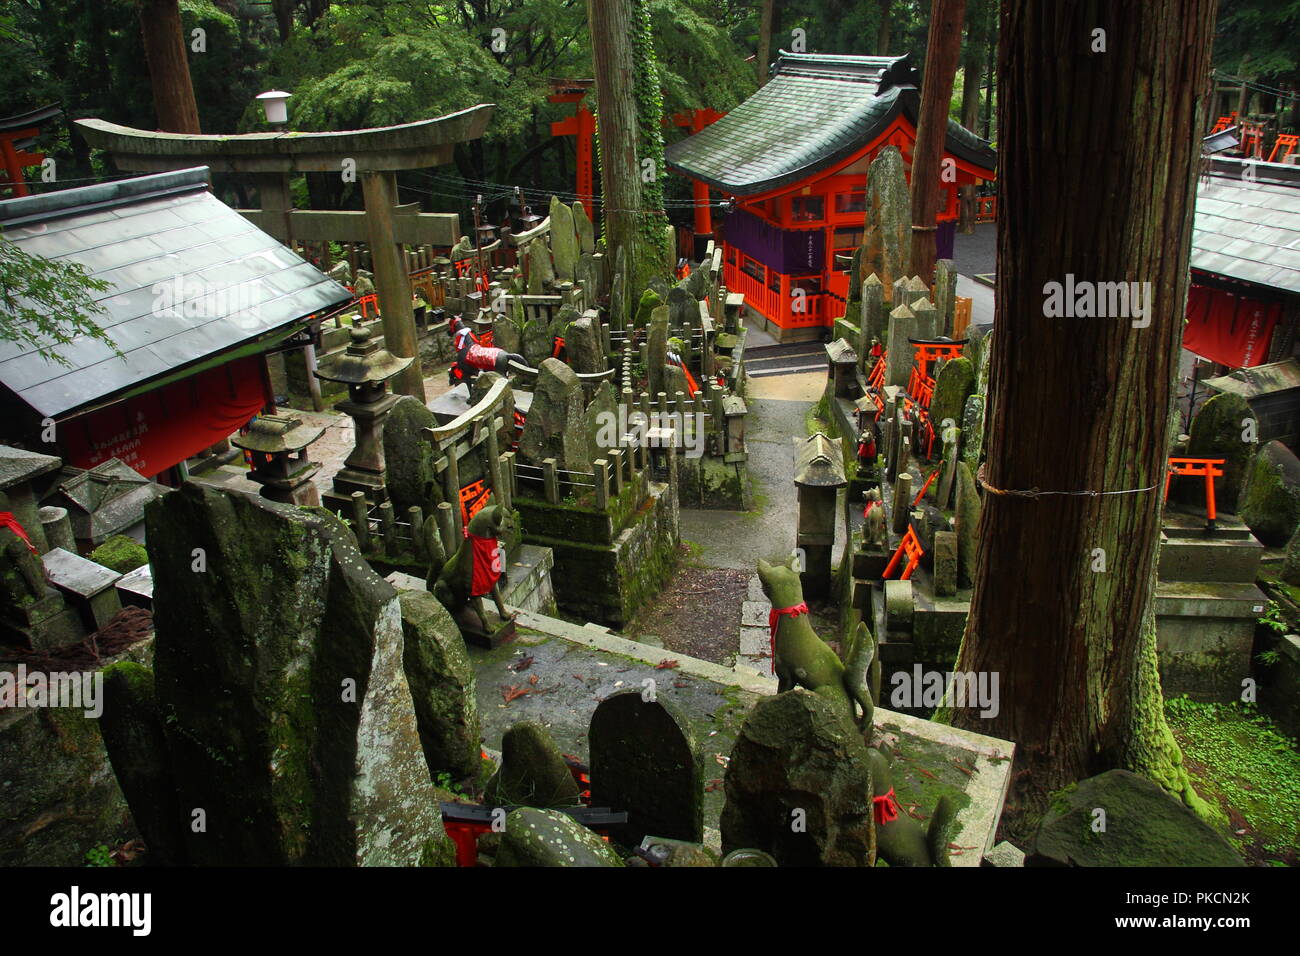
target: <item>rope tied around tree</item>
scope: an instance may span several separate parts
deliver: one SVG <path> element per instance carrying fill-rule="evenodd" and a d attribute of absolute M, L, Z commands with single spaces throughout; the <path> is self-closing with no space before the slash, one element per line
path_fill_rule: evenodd
<path fill-rule="evenodd" d="M 1001 489 L 990 485 L 981 474 L 976 480 L 983 489 L 994 495 L 1000 496 L 1024 498 L 1036 498 L 1050 496 L 1066 496 L 1099 497 L 1111 495 L 1118 495 L 1139 494 L 1151 491 L 1160 486 L 1159 483 L 1140 488 L 1105 491 L 1089 490 L 1074 491 L 1042 490 L 1036 487 L 1024 490 Z"/>

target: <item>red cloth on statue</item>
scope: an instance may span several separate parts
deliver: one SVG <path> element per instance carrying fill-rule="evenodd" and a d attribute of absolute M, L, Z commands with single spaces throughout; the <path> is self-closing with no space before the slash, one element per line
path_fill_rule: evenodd
<path fill-rule="evenodd" d="M 0 512 L 0 527 L 7 527 L 22 539 L 27 545 L 32 554 L 36 555 L 38 553 L 25 530 L 17 520 L 12 512 Z"/>
<path fill-rule="evenodd" d="M 801 602 L 800 604 L 785 608 L 778 609 L 774 607 L 769 612 L 769 625 L 771 644 L 772 673 L 775 669 L 776 637 L 779 621 L 782 616 L 794 617 L 808 613 L 808 608 L 805 602 Z"/>
<path fill-rule="evenodd" d="M 877 825 L 885 824 L 897 819 L 899 806 L 895 797 L 895 791 L 892 786 L 886 794 L 873 797 L 875 821 Z"/>
<path fill-rule="evenodd" d="M 497 358 L 503 350 L 492 347 L 486 347 L 476 344 L 470 344 L 465 360 L 469 365 L 482 370 L 494 370 Z"/>
<path fill-rule="evenodd" d="M 500 545 L 495 537 L 484 537 L 471 534 L 466 531 L 466 535 L 472 546 L 472 566 L 471 597 L 479 597 L 489 594 L 501 575 L 497 556 Z"/>

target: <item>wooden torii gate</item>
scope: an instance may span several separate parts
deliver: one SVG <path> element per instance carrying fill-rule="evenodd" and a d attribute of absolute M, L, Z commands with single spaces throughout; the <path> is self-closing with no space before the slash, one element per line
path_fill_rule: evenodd
<path fill-rule="evenodd" d="M 154 172 L 206 166 L 215 171 L 250 174 L 257 187 L 262 208 L 238 212 L 282 242 L 301 241 L 367 242 L 370 248 L 386 346 L 396 357 L 416 357 L 417 345 L 410 283 L 402 247 L 406 244 L 451 246 L 461 238 L 458 214 L 418 213 L 416 204 L 398 205 L 396 171 L 450 164 L 456 144 L 480 138 L 495 107 L 482 104 L 446 116 L 388 127 L 338 132 L 278 132 L 231 135 L 187 134 L 139 130 L 91 118 L 76 121 L 88 143 L 109 152 L 119 169 Z M 300 172 L 324 172 L 355 177 L 361 184 L 366 211 L 294 210 L 288 177 Z M 426 400 L 418 361 L 414 362 L 391 382 L 393 391 Z"/>
<path fill-rule="evenodd" d="M 440 530 L 449 554 L 459 541 L 467 519 L 486 503 L 487 495 L 492 494 L 498 504 L 508 511 L 512 508 L 514 451 L 501 452 L 499 434 L 506 424 L 499 414 L 502 410 L 509 383 L 503 378 L 495 382 L 479 402 L 446 425 L 424 429 L 422 436 L 432 447 L 434 473 L 442 478 L 444 500 L 451 504 L 449 522 L 444 508 L 439 511 Z M 476 450 L 483 455 L 486 480 L 484 494 L 469 502 L 464 499 L 459 466 L 460 459 Z"/>

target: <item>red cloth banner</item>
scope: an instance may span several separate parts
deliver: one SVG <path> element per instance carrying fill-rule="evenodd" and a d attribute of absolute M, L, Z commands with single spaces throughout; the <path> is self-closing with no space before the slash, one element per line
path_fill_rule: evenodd
<path fill-rule="evenodd" d="M 1194 284 L 1189 289 L 1183 347 L 1205 358 L 1235 368 L 1251 367 L 1266 362 L 1273 329 L 1282 313 L 1282 304 L 1259 301 L 1220 289 Z"/>
<path fill-rule="evenodd" d="M 118 458 L 142 475 L 151 478 L 235 433 L 274 400 L 268 391 L 262 355 L 245 357 L 115 404 L 59 423 L 56 432 L 66 463 L 88 469 L 113 457 Z"/>

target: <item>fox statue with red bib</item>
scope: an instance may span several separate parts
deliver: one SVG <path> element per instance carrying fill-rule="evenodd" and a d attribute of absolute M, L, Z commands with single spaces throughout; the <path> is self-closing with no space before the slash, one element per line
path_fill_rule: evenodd
<path fill-rule="evenodd" d="M 470 381 L 483 371 L 494 371 L 507 375 L 511 360 L 523 365 L 527 364 L 522 355 L 494 347 L 481 345 L 461 316 L 454 316 L 449 320 L 448 328 L 457 357 L 449 370 L 449 380 L 452 385 Z"/>

